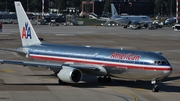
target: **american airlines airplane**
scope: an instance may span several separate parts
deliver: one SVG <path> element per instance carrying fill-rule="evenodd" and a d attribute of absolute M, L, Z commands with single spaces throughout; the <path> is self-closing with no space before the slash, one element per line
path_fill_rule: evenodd
<path fill-rule="evenodd" d="M 152 84 L 154 84 L 153 88 L 153 92 L 158 92 L 159 88 L 157 84 L 160 80 L 169 76 L 172 72 L 172 68 L 168 60 L 159 53 L 142 51 L 125 50 L 121 49 L 101 48 L 94 47 L 76 46 L 67 45 L 55 44 L 42 43 L 38 38 L 25 12 L 20 2 L 15 1 L 15 6 L 19 25 L 20 35 L 22 43 L 22 47 L 17 49 L 13 49 L 1 48 L 1 50 L 16 52 L 25 57 L 38 60 L 44 60 L 47 62 L 40 62 L 17 60 L 0 60 L 0 63 L 20 65 L 27 66 L 44 66 L 49 68 L 54 71 L 58 78 L 60 84 L 65 83 L 78 83 L 81 79 L 84 73 L 99 76 L 98 81 L 103 83 L 104 82 L 111 82 L 111 77 L 121 78 L 125 79 L 136 80 L 151 81 Z M 63 61 L 63 64 L 59 63 Z"/>
<path fill-rule="evenodd" d="M 145 28 L 149 29 L 147 28 L 151 28 L 152 22 L 152 20 L 147 16 L 122 16 L 118 15 L 117 11 L 114 5 L 115 4 L 111 4 L 111 7 L 112 15 L 111 19 L 107 21 L 104 25 L 106 25 L 112 21 L 117 23 L 121 25 L 125 28 L 127 28 L 129 26 L 134 29 L 136 29 L 141 28 L 142 24 Z"/>

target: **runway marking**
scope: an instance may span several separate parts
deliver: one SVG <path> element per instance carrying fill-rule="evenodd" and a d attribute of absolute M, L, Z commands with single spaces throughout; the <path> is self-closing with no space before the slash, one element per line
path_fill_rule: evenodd
<path fill-rule="evenodd" d="M 119 91 L 122 91 L 126 93 L 127 94 L 132 95 L 130 96 L 134 97 L 135 101 L 139 101 L 138 95 L 137 97 L 135 94 L 134 94 L 127 91 L 127 90 L 122 89 Z M 111 87 L 112 88 L 116 90 L 117 90 L 117 88 Z M 120 89 L 119 87 L 118 89 Z"/>
<path fill-rule="evenodd" d="M 10 73 L 14 73 L 16 71 L 12 70 L 0 70 L 0 72 Z"/>
<path fill-rule="evenodd" d="M 135 90 L 139 90 L 143 91 L 144 89 L 144 91 L 147 90 L 142 88 L 138 88 Z"/>
<path fill-rule="evenodd" d="M 54 34 L 57 36 L 71 36 L 76 34 Z"/>
<path fill-rule="evenodd" d="M 135 101 L 139 101 L 138 97 L 134 94 L 124 90 L 123 91 L 130 95 L 134 97 Z"/>

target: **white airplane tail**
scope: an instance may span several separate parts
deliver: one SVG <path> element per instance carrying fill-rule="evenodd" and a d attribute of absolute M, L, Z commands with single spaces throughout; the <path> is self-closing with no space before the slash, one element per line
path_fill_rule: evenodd
<path fill-rule="evenodd" d="M 15 1 L 14 4 L 15 4 L 16 12 L 18 20 L 19 27 L 20 33 L 20 35 L 22 43 L 23 46 L 27 46 L 35 44 L 41 44 L 41 43 L 36 34 L 26 14 L 22 6 L 21 2 L 17 1 Z"/>
<path fill-rule="evenodd" d="M 111 7 L 112 17 L 114 16 L 118 16 L 117 10 L 116 9 L 113 3 L 111 3 Z"/>

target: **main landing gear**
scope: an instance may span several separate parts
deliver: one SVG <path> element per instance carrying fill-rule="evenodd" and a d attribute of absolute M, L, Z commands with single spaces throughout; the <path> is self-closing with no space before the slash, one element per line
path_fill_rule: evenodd
<path fill-rule="evenodd" d="M 101 83 L 111 83 L 111 78 L 106 76 L 102 77 L 98 77 L 98 82 Z"/>
<path fill-rule="evenodd" d="M 153 92 L 159 92 L 159 88 L 157 84 L 159 81 L 157 80 L 153 80 L 150 82 L 154 85 L 152 89 Z"/>

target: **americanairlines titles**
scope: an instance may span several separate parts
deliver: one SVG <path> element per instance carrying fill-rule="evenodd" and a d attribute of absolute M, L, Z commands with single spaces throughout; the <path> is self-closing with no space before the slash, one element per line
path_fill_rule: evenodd
<path fill-rule="evenodd" d="M 109 57 L 111 58 L 115 58 L 123 60 L 139 60 L 141 56 L 139 55 L 128 53 L 130 54 L 119 53 L 115 52 Z"/>

